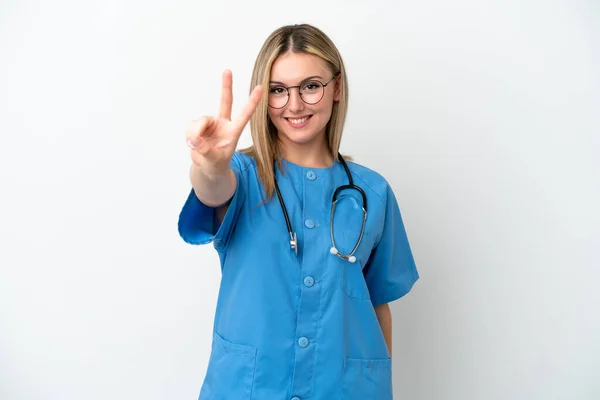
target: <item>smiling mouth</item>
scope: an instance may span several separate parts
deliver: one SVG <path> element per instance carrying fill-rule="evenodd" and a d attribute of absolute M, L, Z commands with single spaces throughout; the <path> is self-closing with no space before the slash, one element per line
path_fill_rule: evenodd
<path fill-rule="evenodd" d="M 285 119 L 294 124 L 300 124 L 305 122 L 313 116 L 305 116 L 307 117 L 299 118 L 285 118 Z"/>

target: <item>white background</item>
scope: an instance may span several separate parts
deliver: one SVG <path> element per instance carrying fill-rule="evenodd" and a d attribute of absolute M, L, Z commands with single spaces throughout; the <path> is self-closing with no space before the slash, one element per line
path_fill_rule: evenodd
<path fill-rule="evenodd" d="M 114 0 L 101 2 L 1 0 L 0 6 L 0 399 L 90 400 L 101 399 L 197 399 L 207 364 L 220 273 L 215 249 L 186 245 L 177 234 L 177 217 L 189 190 L 188 171 L 190 160 L 183 133 L 189 120 L 217 111 L 222 69 L 234 71 L 234 113 L 247 99 L 251 69 L 261 45 L 271 31 L 283 24 L 309 22 L 323 29 L 336 42 L 348 67 L 351 102 L 342 150 L 389 179 L 399 200 L 421 277 L 411 294 L 393 304 L 395 398 L 413 400 L 600 400 L 600 78 L 600 5 L 597 1 L 547 0 L 364 1 L 155 2 Z M 251 143 L 246 130 L 239 145 Z"/>

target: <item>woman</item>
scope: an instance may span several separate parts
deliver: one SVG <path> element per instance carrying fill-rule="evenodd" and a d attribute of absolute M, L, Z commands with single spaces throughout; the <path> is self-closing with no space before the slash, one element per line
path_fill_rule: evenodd
<path fill-rule="evenodd" d="M 179 216 L 179 233 L 188 244 L 213 244 L 221 258 L 222 279 L 216 312 L 211 357 L 199 399 L 204 399 L 381 400 L 392 399 L 391 362 L 391 316 L 388 303 L 408 293 L 418 276 L 396 199 L 387 181 L 374 171 L 355 163 L 345 161 L 339 152 L 348 99 L 346 71 L 337 48 L 323 32 L 310 25 L 283 26 L 269 36 L 258 55 L 253 72 L 251 97 L 240 115 L 231 119 L 232 77 L 229 71 L 224 72 L 220 111 L 216 117 L 204 117 L 192 123 L 186 135 L 193 162 L 190 175 L 193 188 Z M 249 120 L 254 146 L 236 152 L 237 140 Z"/>

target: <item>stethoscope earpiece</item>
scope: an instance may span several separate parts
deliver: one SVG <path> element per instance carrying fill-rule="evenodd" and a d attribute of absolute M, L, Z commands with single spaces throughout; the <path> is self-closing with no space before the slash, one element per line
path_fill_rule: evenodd
<path fill-rule="evenodd" d="M 346 260 L 350 262 L 351 263 L 355 263 L 356 261 L 356 257 L 353 255 L 349 256 L 345 256 L 340 253 L 335 247 L 331 247 L 330 249 L 330 253 L 338 256 L 341 258 Z"/>

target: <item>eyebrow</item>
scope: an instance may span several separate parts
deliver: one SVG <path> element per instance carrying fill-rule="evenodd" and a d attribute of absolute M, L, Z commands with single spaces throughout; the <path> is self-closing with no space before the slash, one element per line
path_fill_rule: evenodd
<path fill-rule="evenodd" d="M 299 82 L 302 83 L 309 80 L 316 78 L 323 79 L 321 76 L 311 76 L 306 78 Z M 276 84 L 285 85 L 285 83 L 277 81 L 270 81 L 270 84 Z"/>

